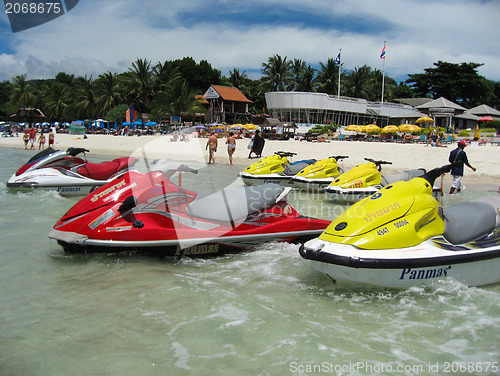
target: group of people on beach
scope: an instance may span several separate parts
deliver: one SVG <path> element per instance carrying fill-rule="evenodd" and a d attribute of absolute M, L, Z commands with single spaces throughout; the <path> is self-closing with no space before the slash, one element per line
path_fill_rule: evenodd
<path fill-rule="evenodd" d="M 25 150 L 28 150 L 28 145 L 30 145 L 30 150 L 34 150 L 37 137 L 37 131 L 33 128 L 29 130 L 25 130 L 23 137 L 23 141 L 25 146 Z M 42 128 L 38 137 L 38 143 L 39 145 L 38 150 L 44 150 L 46 141 L 46 137 L 43 129 Z M 53 130 L 50 130 L 48 134 L 48 147 L 53 147 L 55 140 L 55 136 Z"/>
<path fill-rule="evenodd" d="M 264 138 L 260 135 L 260 131 L 256 130 L 251 139 L 248 146 L 249 152 L 248 159 L 252 158 L 252 153 L 254 153 L 257 158 L 262 156 L 262 152 L 265 142 Z M 218 140 L 215 132 L 212 132 L 208 138 L 206 146 L 206 151 L 208 148 L 209 155 L 208 164 L 215 164 L 215 154 L 217 151 L 218 144 Z M 233 166 L 233 155 L 236 149 L 236 138 L 233 132 L 229 132 L 225 144 L 227 145 L 227 149 L 229 160 L 229 164 Z"/>

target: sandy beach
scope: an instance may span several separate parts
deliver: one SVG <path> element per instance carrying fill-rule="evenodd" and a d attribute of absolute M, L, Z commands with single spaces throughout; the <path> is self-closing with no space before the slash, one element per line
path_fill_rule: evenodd
<path fill-rule="evenodd" d="M 350 157 L 341 162 L 341 166 L 345 171 L 364 161 L 365 157 L 392 162 L 392 165 L 385 165 L 383 171 L 389 172 L 415 168 L 431 169 L 448 163 L 448 154 L 455 148 L 456 144 L 445 147 L 427 147 L 423 144 L 407 144 L 380 142 L 348 141 L 310 142 L 294 140 L 282 141 L 266 140 L 263 156 L 271 155 L 276 151 L 289 151 L 297 154 L 292 161 L 311 158 L 320 159 L 335 155 L 346 155 Z M 55 149 L 64 150 L 70 147 L 83 147 L 91 151 L 87 155 L 90 161 L 93 156 L 135 156 L 141 158 L 145 156 L 149 159 L 163 158 L 200 164 L 208 162 L 208 156 L 205 150 L 207 138 L 192 138 L 187 142 L 172 142 L 170 136 L 130 136 L 88 135 L 87 140 L 81 136 L 62 134 L 55 134 Z M 465 166 L 464 184 L 480 184 L 490 186 L 491 190 L 500 187 L 500 147 L 488 144 L 483 146 L 467 146 L 466 150 L 470 164 L 478 169 L 474 172 Z M 248 159 L 248 139 L 238 139 L 236 150 L 233 156 L 235 165 L 230 167 L 224 138 L 220 138 L 215 163 L 225 165 L 229 168 L 242 169 L 258 159 Z M 25 149 L 21 135 L 17 137 L 0 137 L 0 147 Z M 35 151 L 26 150 L 27 160 L 38 151 L 38 144 Z M 447 177 L 447 185 L 451 184 L 451 177 Z"/>

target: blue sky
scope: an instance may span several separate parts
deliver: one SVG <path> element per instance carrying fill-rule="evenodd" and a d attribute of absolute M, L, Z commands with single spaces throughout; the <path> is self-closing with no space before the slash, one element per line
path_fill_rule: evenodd
<path fill-rule="evenodd" d="M 275 54 L 292 59 L 301 59 L 314 66 L 336 56 L 342 48 L 343 69 L 351 70 L 363 65 L 382 70 L 382 61 L 379 57 L 383 44 L 387 41 L 385 69 L 387 75 L 399 80 L 407 79 L 407 74 L 419 73 L 439 60 L 456 63 L 467 62 L 484 63 L 477 71 L 490 80 L 500 81 L 500 0 L 434 0 L 251 0 L 143 0 L 80 0 L 77 6 L 65 15 L 40 26 L 13 34 L 4 9 L 0 17 L 0 80 L 9 80 L 20 74 L 27 74 L 27 78 L 51 78 L 61 71 L 78 75 L 97 76 L 105 71 L 124 72 L 137 58 L 146 58 L 154 63 L 191 56 L 197 61 L 205 59 L 225 75 L 234 67 L 254 78 L 259 76 L 262 63 Z"/>

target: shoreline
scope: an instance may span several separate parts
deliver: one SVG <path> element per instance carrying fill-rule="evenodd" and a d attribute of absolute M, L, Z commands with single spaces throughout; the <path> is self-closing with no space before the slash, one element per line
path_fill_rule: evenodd
<path fill-rule="evenodd" d="M 298 153 L 291 162 L 303 159 L 320 159 L 335 155 L 346 155 L 350 157 L 338 163 L 345 171 L 360 163 L 365 163 L 364 158 L 389 161 L 392 165 L 384 165 L 382 172 L 388 173 L 407 169 L 422 168 L 429 170 L 447 164 L 450 151 L 455 148 L 456 144 L 445 147 L 428 147 L 424 144 L 412 144 L 381 142 L 350 141 L 312 142 L 294 140 L 282 141 L 266 139 L 262 157 L 271 155 L 280 150 Z M 162 158 L 205 165 L 208 160 L 208 154 L 205 150 L 207 138 L 190 138 L 189 142 L 171 141 L 171 135 L 135 136 L 90 135 L 85 139 L 79 135 L 56 134 L 54 149 L 64 150 L 70 147 L 82 147 L 91 151 L 86 155 L 91 159 L 92 155 L 116 157 L 134 156 L 138 158 L 158 159 Z M 500 185 L 500 146 L 486 145 L 482 146 L 468 146 L 465 150 L 471 165 L 478 169 L 475 173 L 466 166 L 463 180 L 464 184 L 474 184 L 491 185 L 497 189 Z M 257 161 L 257 158 L 248 159 L 248 139 L 236 139 L 236 152 L 233 156 L 234 166 L 229 165 L 226 142 L 226 138 L 220 138 L 216 155 L 216 163 L 231 168 L 243 168 Z M 0 137 L 0 147 L 7 148 L 25 149 L 21 134 L 18 137 Z M 38 144 L 35 144 L 35 150 L 26 150 L 28 160 L 38 151 Z M 444 178 L 447 185 L 451 184 L 451 176 Z"/>

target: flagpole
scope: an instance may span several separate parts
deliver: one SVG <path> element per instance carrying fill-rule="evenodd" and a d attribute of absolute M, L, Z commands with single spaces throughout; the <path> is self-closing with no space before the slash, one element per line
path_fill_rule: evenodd
<path fill-rule="evenodd" d="M 384 49 L 383 66 L 383 72 L 382 89 L 382 93 L 381 102 L 383 105 L 384 101 L 384 96 L 385 78 L 385 51 L 386 41 L 384 41 Z"/>
<path fill-rule="evenodd" d="M 341 68 L 342 64 L 339 59 L 339 66 L 338 83 L 338 100 L 340 97 L 340 92 L 341 88 L 340 84 L 341 80 Z M 339 55 L 338 55 L 340 58 L 341 53 L 341 49 L 339 51 Z"/>

